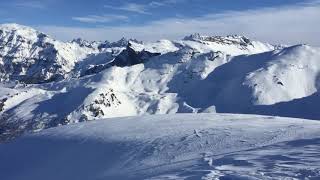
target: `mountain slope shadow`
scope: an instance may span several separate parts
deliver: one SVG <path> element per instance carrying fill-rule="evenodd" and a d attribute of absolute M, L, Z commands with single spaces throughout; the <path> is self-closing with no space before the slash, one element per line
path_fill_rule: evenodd
<path fill-rule="evenodd" d="M 63 119 L 81 105 L 87 96 L 94 91 L 94 89 L 82 87 L 78 87 L 64 93 L 60 93 L 55 95 L 49 99 L 45 101 L 38 103 L 38 107 L 31 112 L 34 114 L 48 113 L 50 115 L 55 115 L 57 120 L 58 119 Z"/>
<path fill-rule="evenodd" d="M 292 117 L 297 118 L 310 119 L 319 120 L 320 118 L 320 113 L 318 103 L 319 105 L 320 99 L 320 93 L 316 93 L 310 96 L 298 99 L 293 100 L 288 102 L 282 102 L 272 105 L 259 105 L 250 107 L 247 111 L 243 111 L 243 113 L 252 114 L 270 115 L 275 116 Z"/>
<path fill-rule="evenodd" d="M 29 130 L 33 130 L 47 128 L 67 123 L 65 117 L 82 105 L 85 98 L 94 90 L 90 88 L 80 87 L 69 90 L 68 92 L 60 93 L 56 94 L 51 97 L 47 95 L 40 94 L 30 99 L 24 101 L 20 103 L 19 108 L 14 108 L 8 111 L 0 117 L 0 127 L 5 130 L 0 130 L 0 139 L 6 139 L 6 134 L 13 134 L 14 137 Z M 2 121 L 4 117 L 7 121 Z M 37 102 L 36 106 L 33 105 Z"/>
<path fill-rule="evenodd" d="M 185 102 L 193 108 L 199 108 L 200 112 L 211 106 L 215 106 L 217 113 L 236 113 L 255 114 L 279 116 L 313 119 L 320 119 L 320 111 L 317 109 L 320 99 L 318 92 L 306 97 L 285 102 L 281 102 L 270 105 L 255 105 L 254 88 L 244 84 L 248 75 L 253 72 L 263 68 L 264 69 L 268 67 L 270 62 L 275 62 L 284 55 L 294 52 L 299 52 L 303 45 L 298 45 L 279 51 L 275 51 L 252 55 L 243 55 L 234 57 L 231 61 L 218 67 L 203 80 L 197 80 L 184 84 L 183 83 L 183 73 L 178 74 L 169 84 L 169 92 L 173 92 L 177 93 L 180 100 Z M 316 87 L 319 87 L 319 76 L 316 80 Z"/>
<path fill-rule="evenodd" d="M 204 109 L 213 105 L 219 108 L 218 110 L 223 111 L 240 112 L 246 109 L 250 106 L 251 102 L 251 89 L 241 84 L 248 73 L 265 66 L 269 59 L 274 55 L 272 51 L 264 53 L 253 55 L 243 55 L 235 57 L 229 62 L 218 67 L 212 72 L 208 75 L 206 79 L 193 81 L 188 84 L 183 84 L 182 79 L 183 73 L 180 75 L 176 75 L 172 81 L 168 85 L 169 89 L 168 92 L 177 92 L 180 99 L 185 102 L 192 107 L 197 108 Z M 177 84 L 181 84 L 178 87 Z"/>

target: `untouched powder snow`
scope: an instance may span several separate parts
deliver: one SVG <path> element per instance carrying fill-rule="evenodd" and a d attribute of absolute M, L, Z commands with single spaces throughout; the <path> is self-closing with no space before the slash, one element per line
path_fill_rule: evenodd
<path fill-rule="evenodd" d="M 182 114 L 178 115 L 145 116 L 109 119 L 52 128 L 33 134 L 24 136 L 9 143 L 0 144 L 0 171 L 1 179 L 12 180 L 32 179 L 37 180 L 75 179 L 79 180 L 92 179 L 186 179 L 315 179 L 320 178 L 320 130 L 320 122 L 309 120 L 248 115 L 216 114 Z"/>

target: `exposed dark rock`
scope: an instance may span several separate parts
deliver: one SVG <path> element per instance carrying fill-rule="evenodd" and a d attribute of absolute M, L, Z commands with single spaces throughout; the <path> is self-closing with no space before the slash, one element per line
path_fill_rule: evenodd
<path fill-rule="evenodd" d="M 4 109 L 5 102 L 7 101 L 7 98 L 3 98 L 5 99 L 0 100 L 0 111 L 1 113 Z"/>
<path fill-rule="evenodd" d="M 127 50 L 121 51 L 123 52 L 119 54 L 111 64 L 112 65 L 121 67 L 130 66 L 143 63 L 150 59 L 152 57 L 157 56 L 162 54 L 158 53 L 152 53 L 144 50 L 140 52 L 136 52 L 135 50 L 130 47 L 132 45 L 129 43 L 126 49 Z"/>
<path fill-rule="evenodd" d="M 106 107 L 107 108 L 113 106 L 117 106 L 121 104 L 120 100 L 117 98 L 112 88 L 108 92 L 104 93 L 100 93 L 98 97 L 90 104 L 85 107 L 85 109 L 86 109 L 93 114 L 94 117 L 98 117 L 106 115 L 105 114 L 102 108 L 102 107 Z"/>
<path fill-rule="evenodd" d="M 284 86 L 284 84 L 283 83 L 279 81 L 279 82 L 276 83 L 279 85 Z"/>

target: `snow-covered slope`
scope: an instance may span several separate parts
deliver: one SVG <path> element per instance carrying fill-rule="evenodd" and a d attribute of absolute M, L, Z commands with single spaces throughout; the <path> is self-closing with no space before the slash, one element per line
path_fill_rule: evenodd
<path fill-rule="evenodd" d="M 12 81 L 17 80 L 21 82 L 29 84 L 56 81 L 71 77 L 78 77 L 82 71 L 86 70 L 88 64 L 97 65 L 103 58 L 103 63 L 110 61 L 126 47 L 128 40 L 123 38 L 117 42 L 110 43 L 108 42 L 90 42 L 80 39 L 76 39 L 70 42 L 63 42 L 56 40 L 45 34 L 29 27 L 16 24 L 4 24 L 0 26 L 0 81 Z"/>
<path fill-rule="evenodd" d="M 218 67 L 203 81 L 198 81 L 195 86 L 202 87 L 199 91 L 201 93 L 211 92 L 211 97 L 209 100 L 204 96 L 196 101 L 189 101 L 195 106 L 207 106 L 213 103 L 217 107 L 217 111 L 224 112 L 246 112 L 253 113 L 260 110 L 262 106 L 267 109 L 272 109 L 272 107 L 282 102 L 287 102 L 287 110 L 280 110 L 277 112 L 269 112 L 270 114 L 287 113 L 287 111 L 293 112 L 296 110 L 290 109 L 290 101 L 297 99 L 306 100 L 306 104 L 300 107 L 300 116 L 303 117 L 303 110 L 310 108 L 316 110 L 312 107 L 318 106 L 307 99 L 313 95 L 315 100 L 318 93 L 320 68 L 319 64 L 320 54 L 320 48 L 311 47 L 306 45 L 297 45 L 280 50 L 247 56 L 238 56 L 233 58 L 230 62 Z M 312 113 L 305 113 L 307 116 L 319 119 L 319 114 L 317 110 Z M 186 96 L 192 95 L 192 91 L 186 93 Z"/>
<path fill-rule="evenodd" d="M 85 58 L 88 54 L 96 52 L 95 48 L 81 47 L 76 43 L 65 43 L 54 40 L 48 36 L 31 28 L 15 24 L 5 24 L 0 26 L 0 75 L 2 81 L 17 80 L 27 83 L 38 83 L 55 80 L 63 79 L 67 73 L 71 71 L 78 60 Z"/>
<path fill-rule="evenodd" d="M 160 40 L 156 42 L 148 43 L 123 39 L 115 43 L 103 42 L 90 42 L 80 39 L 66 43 L 54 40 L 47 36 L 30 28 L 18 25 L 1 25 L 0 58 L 4 63 L 0 75 L 10 82 L 0 84 L 0 139 L 5 139 L 29 131 L 34 131 L 66 124 L 98 119 L 124 116 L 154 114 L 197 113 L 217 112 L 222 113 L 243 113 L 272 115 L 313 119 L 320 119 L 319 100 L 320 48 L 303 45 L 282 47 L 254 41 L 242 36 L 202 36 L 197 34 L 189 36 L 180 41 Z M 47 56 L 38 56 L 50 50 L 40 44 L 50 44 L 55 53 L 47 53 L 54 58 L 48 60 Z M 35 82 L 38 84 L 22 84 L 11 80 L 19 80 L 27 83 Z M 36 81 L 24 81 L 27 77 Z"/>
<path fill-rule="evenodd" d="M 319 161 L 319 121 L 259 116 L 215 114 L 210 113 L 242 113 L 294 117 L 320 120 L 320 75 L 320 48 L 306 45 L 278 46 L 251 40 L 243 36 L 202 36 L 196 33 L 178 41 L 162 40 L 147 43 L 123 38 L 117 42 L 90 42 L 79 38 L 69 42 L 61 42 L 31 28 L 15 24 L 0 25 L 0 144 L 27 132 L 52 128 L 0 145 L 0 179 L 252 179 L 277 179 L 281 178 L 314 179 L 320 178 Z M 142 115 L 169 114 L 177 113 L 207 113 L 158 116 L 139 116 Z M 101 119 L 137 115 L 129 118 Z M 98 120 L 88 123 L 82 121 Z M 75 125 L 68 124 L 83 122 Z"/>
<path fill-rule="evenodd" d="M 12 142 L 0 145 L 0 169 L 1 179 L 12 180 L 32 179 L 36 180 L 45 179 L 49 180 L 64 179 L 92 179 L 202 179 L 315 179 L 320 178 L 320 140 L 320 122 L 309 120 L 242 115 L 210 114 L 183 114 L 177 115 L 133 117 L 109 119 L 54 128 L 20 138 Z"/>
<path fill-rule="evenodd" d="M 115 58 L 127 45 L 129 41 L 124 38 L 115 43 L 103 42 L 90 42 L 80 39 L 81 38 L 66 43 L 55 40 L 43 33 L 28 27 L 16 24 L 4 24 L 0 26 L 0 73 L 1 81 L 17 80 L 26 83 L 40 83 L 60 80 L 69 77 L 78 77 L 85 71 L 93 67 L 100 66 L 109 62 Z M 211 42 L 207 41 L 193 40 L 180 41 L 175 43 L 167 40 L 160 41 L 155 43 L 150 43 L 144 44 L 136 40 L 131 40 L 137 49 L 144 49 L 149 52 L 164 53 L 179 50 L 176 46 L 193 48 L 201 52 L 207 52 L 212 50 L 216 50 L 228 51 L 233 54 L 255 53 L 262 52 L 274 49 L 274 47 L 270 45 L 257 42 L 252 42 L 246 38 L 247 44 L 243 42 L 231 41 L 227 43 Z M 240 41 L 244 37 L 233 37 Z"/>

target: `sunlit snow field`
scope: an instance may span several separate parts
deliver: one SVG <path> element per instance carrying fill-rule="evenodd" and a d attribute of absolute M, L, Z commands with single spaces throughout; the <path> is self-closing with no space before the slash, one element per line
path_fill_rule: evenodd
<path fill-rule="evenodd" d="M 30 135 L 25 136 L 12 142 L 0 145 L 0 170 L 1 178 L 7 180 L 30 179 L 79 179 L 205 179 L 279 179 L 283 178 L 300 179 L 320 179 L 320 130 L 320 122 L 309 120 L 250 115 L 202 114 L 181 114 L 179 115 L 169 115 L 134 117 L 108 119 L 59 127 L 46 130 Z"/>

